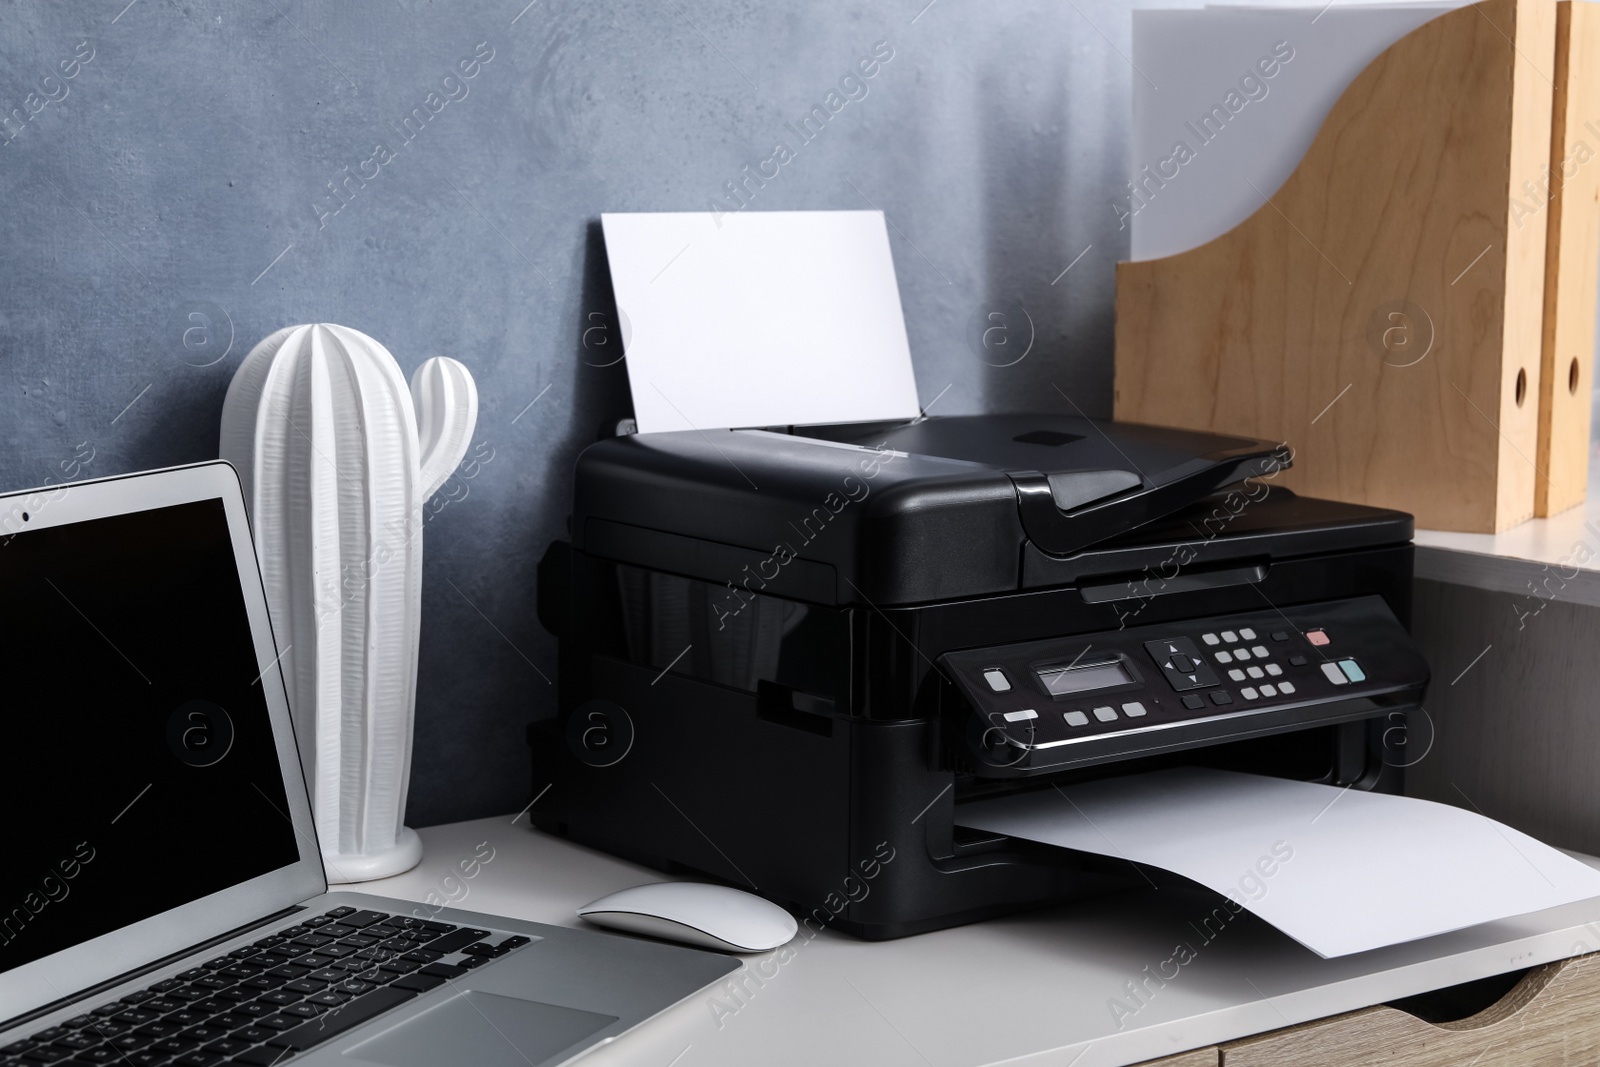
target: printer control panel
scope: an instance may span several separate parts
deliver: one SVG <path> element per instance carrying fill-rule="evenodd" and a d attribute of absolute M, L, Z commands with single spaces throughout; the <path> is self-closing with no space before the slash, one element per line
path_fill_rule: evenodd
<path fill-rule="evenodd" d="M 979 774 L 1014 776 L 1388 714 L 1418 702 L 1430 676 L 1426 663 L 1381 597 L 1370 597 L 1259 611 L 945 654 L 940 667 L 968 699 L 966 735 Z"/>

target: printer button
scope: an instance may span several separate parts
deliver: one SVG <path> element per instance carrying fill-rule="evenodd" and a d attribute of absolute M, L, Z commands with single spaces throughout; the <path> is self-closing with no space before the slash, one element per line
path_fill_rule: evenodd
<path fill-rule="evenodd" d="M 1242 647 L 1233 651 L 1233 656 L 1236 661 L 1248 661 L 1251 657 L 1251 651 L 1247 648 Z"/>
<path fill-rule="evenodd" d="M 1215 653 L 1215 659 L 1218 664 L 1227 664 L 1233 662 L 1233 657 L 1230 652 L 1223 650 Z"/>
<path fill-rule="evenodd" d="M 1281 666 L 1275 663 L 1268 663 L 1265 668 L 1267 674 L 1275 677 L 1282 675 L 1283 671 Z"/>
<path fill-rule="evenodd" d="M 998 668 L 991 668 L 983 671 L 983 678 L 993 692 L 1000 693 L 1011 691 L 1012 686 L 1004 671 Z"/>
<path fill-rule="evenodd" d="M 1296 688 L 1292 682 L 1284 681 L 1278 684 L 1278 689 L 1282 695 L 1290 695 L 1294 694 Z"/>
<path fill-rule="evenodd" d="M 1006 722 L 1015 722 L 1019 721 L 1032 720 L 1037 718 L 1037 712 L 1032 709 L 1022 710 L 1004 713 L 1003 717 Z"/>
<path fill-rule="evenodd" d="M 1131 702 L 1120 705 L 1124 714 L 1131 718 L 1143 717 L 1148 713 L 1142 702 Z"/>
<path fill-rule="evenodd" d="M 1205 707 L 1205 699 L 1199 695 L 1193 694 L 1182 696 L 1181 701 L 1185 708 L 1192 710 L 1197 710 Z"/>
<path fill-rule="evenodd" d="M 1339 666 L 1333 663 L 1323 663 L 1320 668 L 1328 681 L 1337 686 L 1348 684 L 1349 680 Z"/>
<path fill-rule="evenodd" d="M 1349 680 L 1353 682 L 1360 682 L 1366 680 L 1366 675 L 1360 666 L 1352 659 L 1340 660 L 1338 665 Z"/>
<path fill-rule="evenodd" d="M 1256 633 L 1252 628 L 1242 627 L 1238 632 L 1241 639 L 1247 641 L 1253 641 L 1256 637 Z"/>
<path fill-rule="evenodd" d="M 1191 673 L 1195 670 L 1195 665 L 1193 660 L 1188 656 L 1181 653 L 1171 655 L 1171 661 L 1172 665 L 1178 672 L 1186 674 Z"/>
<path fill-rule="evenodd" d="M 1228 673 L 1230 679 L 1235 682 L 1241 682 L 1245 680 L 1246 676 L 1245 671 L 1236 668 L 1230 670 Z"/>
<path fill-rule="evenodd" d="M 1219 639 L 1216 633 L 1203 633 L 1202 640 L 1207 646 L 1214 646 L 1219 643 Z"/>
<path fill-rule="evenodd" d="M 1265 684 L 1260 687 L 1260 692 L 1263 697 L 1273 697 L 1277 695 L 1277 688 L 1271 684 Z"/>
<path fill-rule="evenodd" d="M 1227 643 L 1236 643 L 1238 640 L 1238 635 L 1233 631 L 1222 631 L 1221 636 L 1222 640 Z"/>
<path fill-rule="evenodd" d="M 1240 691 L 1242 697 L 1247 700 L 1253 700 L 1258 697 L 1258 693 L 1256 689 L 1252 687 L 1245 687 Z"/>
<path fill-rule="evenodd" d="M 1103 706 L 1092 709 L 1096 719 L 1102 722 L 1110 722 L 1117 719 L 1118 715 L 1115 709 L 1109 706 Z"/>
<path fill-rule="evenodd" d="M 1252 679 L 1260 679 L 1264 677 L 1264 673 L 1261 667 L 1252 666 L 1247 669 L 1247 674 Z"/>
<path fill-rule="evenodd" d="M 1261 659 L 1266 659 L 1269 655 L 1268 649 L 1261 645 L 1255 645 L 1252 650 L 1256 658 Z"/>
<path fill-rule="evenodd" d="M 1290 664 L 1294 666 L 1303 666 L 1307 664 L 1308 660 L 1306 656 L 1302 655 L 1292 655 L 1289 660 Z"/>
<path fill-rule="evenodd" d="M 1312 646 L 1325 646 L 1330 644 L 1330 639 L 1326 633 L 1320 629 L 1316 629 L 1305 632 L 1305 636 Z"/>
<path fill-rule="evenodd" d="M 1209 697 L 1213 704 L 1218 705 L 1225 705 L 1233 703 L 1231 696 L 1226 690 L 1218 690 L 1210 692 Z"/>
<path fill-rule="evenodd" d="M 1276 631 L 1271 634 L 1272 640 L 1276 642 L 1283 642 L 1289 640 L 1290 634 L 1286 631 Z"/>
<path fill-rule="evenodd" d="M 1081 711 L 1075 710 L 1066 712 L 1064 716 L 1066 723 L 1071 726 L 1078 727 L 1087 725 L 1088 721 L 1087 715 Z"/>

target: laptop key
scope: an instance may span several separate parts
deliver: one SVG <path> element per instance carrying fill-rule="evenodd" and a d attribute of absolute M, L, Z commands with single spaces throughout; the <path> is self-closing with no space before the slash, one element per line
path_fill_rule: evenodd
<path fill-rule="evenodd" d="M 459 977 L 467 972 L 465 968 L 455 965 L 436 962 L 425 967 L 419 972 L 421 975 L 437 977 L 441 979 L 451 979 Z"/>
<path fill-rule="evenodd" d="M 154 1011 L 141 1009 L 130 1009 L 119 1013 L 111 1018 L 117 1021 L 137 1026 L 153 1021 L 159 1017 L 158 1013 Z"/>
<path fill-rule="evenodd" d="M 276 1006 L 282 1006 L 298 1002 L 301 998 L 301 994 L 284 990 L 280 990 L 265 994 L 259 999 L 258 1003 Z"/>
<path fill-rule="evenodd" d="M 318 1017 L 329 1008 L 307 1002 L 302 1002 L 284 1008 L 282 1014 L 305 1019 Z"/>
<path fill-rule="evenodd" d="M 331 1008 L 338 1007 L 345 1003 L 347 998 L 343 998 L 332 992 L 322 992 L 308 998 L 306 1002 L 324 1008 Z"/>
<path fill-rule="evenodd" d="M 444 954 L 458 951 L 488 935 L 488 931 L 470 928 L 463 928 L 444 935 L 425 944 L 428 949 Z"/>
<path fill-rule="evenodd" d="M 150 1046 L 151 1050 L 175 1055 L 190 1050 L 195 1047 L 197 1043 L 182 1037 L 170 1037 L 157 1042 Z"/>
<path fill-rule="evenodd" d="M 304 996 L 320 992 L 325 988 L 328 982 L 306 978 L 288 983 L 279 993 L 292 993 Z"/>
<path fill-rule="evenodd" d="M 264 1017 L 258 1021 L 258 1025 L 277 1031 L 288 1031 L 302 1024 L 302 1020 L 297 1018 L 280 1014 L 273 1015 Z"/>
<path fill-rule="evenodd" d="M 367 1021 L 415 996 L 415 992 L 391 987 L 378 989 L 351 1000 L 340 1008 L 270 1039 L 270 1045 L 299 1051 L 311 1048 Z"/>
<path fill-rule="evenodd" d="M 261 975 L 239 984 L 247 988 L 263 991 L 270 991 L 278 988 L 287 980 L 265 975 Z"/>
<path fill-rule="evenodd" d="M 348 906 L 341 906 L 330 910 L 324 914 L 332 918 L 338 919 L 355 913 L 356 909 Z"/>
<path fill-rule="evenodd" d="M 374 911 L 362 910 L 340 917 L 342 924 L 348 926 L 358 928 L 364 928 L 390 919 L 390 916 Z"/>
<path fill-rule="evenodd" d="M 334 922 L 334 917 L 324 914 L 304 920 L 301 925 L 313 928 L 318 928 Z"/>
<path fill-rule="evenodd" d="M 300 978 L 309 972 L 310 968 L 296 964 L 282 964 L 264 972 L 269 976 L 282 978 L 290 980 Z"/>
<path fill-rule="evenodd" d="M 91 1048 L 100 1043 L 94 1036 L 85 1036 L 81 1034 L 69 1034 L 61 1036 L 52 1043 L 57 1047 L 72 1051 L 79 1051 Z"/>
<path fill-rule="evenodd" d="M 234 1030 L 230 1036 L 234 1040 L 254 1045 L 263 1042 L 276 1035 L 277 1031 L 263 1027 L 252 1025 Z"/>
<path fill-rule="evenodd" d="M 114 1049 L 102 1045 L 77 1053 L 71 1063 L 102 1064 L 120 1062 L 122 1053 Z"/>
<path fill-rule="evenodd" d="M 223 1038 L 203 1046 L 205 1051 L 224 1056 L 236 1054 L 243 1051 L 249 1047 L 249 1043 L 235 1038 Z"/>
<path fill-rule="evenodd" d="M 198 1050 L 179 1057 L 172 1062 L 174 1067 L 213 1067 L 224 1062 L 224 1056 L 202 1050 Z"/>
<path fill-rule="evenodd" d="M 232 1062 L 239 1064 L 245 1064 L 251 1067 L 266 1067 L 283 1062 L 297 1054 L 296 1050 L 282 1048 L 264 1047 L 253 1049 L 235 1056 Z"/>
<path fill-rule="evenodd" d="M 417 973 L 400 978 L 393 982 L 391 988 L 403 989 L 419 993 L 429 991 L 445 983 L 445 978 L 421 973 Z"/>
<path fill-rule="evenodd" d="M 191 1028 L 177 1036 L 181 1039 L 192 1041 L 199 1044 L 203 1044 L 226 1036 L 226 1031 L 222 1028 L 215 1025 L 204 1025 Z"/>

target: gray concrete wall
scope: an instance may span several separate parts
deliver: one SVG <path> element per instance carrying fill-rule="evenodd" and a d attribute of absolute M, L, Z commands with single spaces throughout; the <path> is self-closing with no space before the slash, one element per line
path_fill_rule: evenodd
<path fill-rule="evenodd" d="M 428 527 L 420 691 L 410 820 L 417 825 L 521 808 L 531 794 L 521 729 L 553 700 L 554 644 L 534 619 L 534 566 L 548 542 L 563 533 L 574 455 L 601 427 L 629 414 L 624 368 L 584 347 L 584 331 L 612 312 L 597 222 L 601 210 L 704 210 L 882 40 L 894 56 L 756 198 L 751 209 L 885 209 L 923 399 L 941 413 L 1072 408 L 1054 385 L 1090 415 L 1110 413 L 1112 265 L 1128 249 L 1110 204 L 1124 180 L 1130 84 L 1128 5 L 1111 0 L 899 1 L 668 0 L 661 4 L 506 0 L 442 3 L 303 0 L 55 3 L 7 0 L 0 12 L 0 350 L 0 489 L 37 485 L 92 448 L 87 475 L 110 474 L 216 457 L 219 408 L 230 376 L 252 344 L 283 324 L 341 322 L 383 340 L 407 372 L 436 353 L 466 361 L 483 394 L 476 444 L 494 456 Z M 1033 351 L 1015 367 L 989 367 L 966 339 L 974 316 L 1020 306 L 1032 320 Z M 408 142 L 395 128 L 433 91 L 444 104 Z M 483 57 L 470 80 L 444 81 L 474 52 Z M 363 171 L 378 141 L 393 154 Z"/>

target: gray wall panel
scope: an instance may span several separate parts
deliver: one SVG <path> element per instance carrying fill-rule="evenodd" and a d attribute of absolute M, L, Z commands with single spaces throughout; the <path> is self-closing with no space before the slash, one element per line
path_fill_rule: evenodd
<path fill-rule="evenodd" d="M 1127 252 L 1110 204 L 1123 179 L 1129 90 L 1129 6 L 1109 0 L 977 4 L 959 0 L 783 4 L 673 0 L 661 5 L 551 1 L 435 4 L 277 0 L 55 4 L 32 0 L 0 4 L 0 112 L 28 114 L 28 95 L 87 39 L 95 54 L 73 79 L 44 86 L 56 99 L 13 127 L 0 164 L 0 484 L 16 489 L 54 477 L 82 442 L 93 448 L 92 475 L 214 458 L 220 405 L 230 374 L 254 342 L 284 324 L 330 319 L 368 332 L 388 345 L 407 372 L 436 353 L 466 361 L 484 398 L 476 442 L 495 456 L 428 528 L 418 740 L 409 818 L 417 825 L 520 808 L 531 794 L 520 730 L 553 699 L 554 644 L 534 620 L 534 567 L 547 541 L 563 532 L 573 456 L 603 425 L 629 413 L 623 368 L 587 366 L 582 338 L 590 313 L 611 311 L 596 223 L 600 211 L 703 209 L 881 39 L 896 55 L 757 196 L 752 209 L 881 207 L 887 212 L 922 398 L 942 413 L 1070 407 L 1053 385 L 1092 415 L 1110 412 L 1112 263 Z M 1005 305 L 1025 308 L 1036 336 L 1029 356 L 1014 367 L 988 367 L 965 341 L 972 317 Z M 482 41 L 494 58 L 403 148 L 392 127 Z M 328 186 L 369 157 L 380 139 L 396 153 L 334 216 Z"/>

